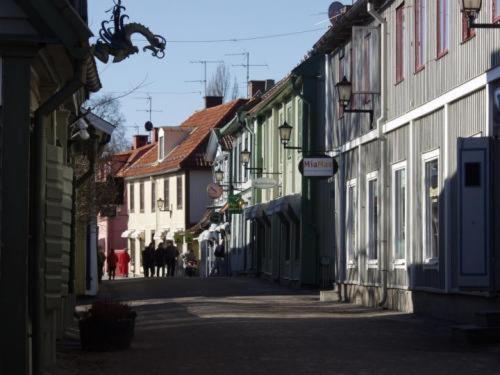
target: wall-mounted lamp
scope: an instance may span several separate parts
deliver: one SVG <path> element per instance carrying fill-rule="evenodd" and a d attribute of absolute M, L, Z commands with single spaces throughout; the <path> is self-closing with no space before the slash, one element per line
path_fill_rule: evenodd
<path fill-rule="evenodd" d="M 218 182 L 219 183 L 223 181 L 224 177 L 224 173 L 220 168 L 216 170 L 214 174 L 216 182 Z"/>
<path fill-rule="evenodd" d="M 467 19 L 469 28 L 500 28 L 500 24 L 493 24 L 475 23 L 476 18 L 477 18 L 482 6 L 482 0 L 461 0 L 461 10 L 464 14 Z"/>
<path fill-rule="evenodd" d="M 285 149 L 293 149 L 301 151 L 302 149 L 301 147 L 293 146 L 288 146 L 289 141 L 290 141 L 293 128 L 293 127 L 289 125 L 285 120 L 282 125 L 278 127 L 281 144 L 283 145 Z"/>
<path fill-rule="evenodd" d="M 166 207 L 166 202 L 164 199 L 160 198 L 157 201 L 157 206 L 160 212 L 169 212 L 170 214 L 170 216 L 172 216 L 173 206 L 171 203 L 170 208 Z"/>
<path fill-rule="evenodd" d="M 251 157 L 251 153 L 249 150 L 245 149 L 246 150 L 241 151 L 240 156 L 240 160 L 243 165 L 244 165 L 246 170 L 251 171 L 256 171 L 260 174 L 263 170 L 263 168 L 255 167 L 248 167 Z"/>
<path fill-rule="evenodd" d="M 344 112 L 349 113 L 368 113 L 370 116 L 370 128 L 372 128 L 373 118 L 373 109 L 349 109 L 345 108 L 349 105 L 353 94 L 352 87 L 352 83 L 344 76 L 342 80 L 335 85 L 337 90 L 339 103 L 342 107 Z"/>
<path fill-rule="evenodd" d="M 71 125 L 75 132 L 71 135 L 71 140 L 80 140 L 85 141 L 89 139 L 90 135 L 88 131 L 88 127 L 87 123 L 82 119 L 84 118 L 79 118 L 76 122 Z"/>

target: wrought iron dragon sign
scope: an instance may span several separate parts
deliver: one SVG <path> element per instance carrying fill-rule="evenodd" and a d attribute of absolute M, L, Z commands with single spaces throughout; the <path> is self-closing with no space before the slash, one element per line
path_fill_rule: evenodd
<path fill-rule="evenodd" d="M 163 36 L 153 34 L 145 25 L 137 23 L 132 23 L 124 24 L 129 17 L 121 12 L 127 9 L 121 5 L 121 0 L 115 0 L 115 6 L 109 11 L 113 11 L 110 20 L 102 22 L 99 34 L 100 37 L 97 42 L 93 47 L 93 55 L 104 63 L 107 63 L 110 55 L 114 56 L 113 63 L 117 63 L 127 58 L 131 55 L 139 52 L 138 47 L 134 46 L 131 38 L 133 34 L 137 33 L 143 35 L 150 44 L 142 48 L 144 52 L 150 50 L 153 56 L 162 59 L 165 55 L 166 40 Z M 113 26 L 108 25 L 112 22 Z"/>

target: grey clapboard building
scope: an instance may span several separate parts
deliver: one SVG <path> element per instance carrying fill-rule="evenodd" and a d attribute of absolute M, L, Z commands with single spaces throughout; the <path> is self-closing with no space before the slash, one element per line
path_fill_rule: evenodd
<path fill-rule="evenodd" d="M 325 72 L 327 82 L 325 91 L 327 148 L 338 161 L 341 168 L 334 181 L 335 195 L 336 275 L 336 286 L 343 298 L 374 306 L 379 304 L 399 310 L 421 312 L 458 320 L 473 320 L 475 312 L 498 306 L 500 264 L 494 260 L 500 255 L 500 244 L 495 232 L 499 214 L 497 199 L 499 184 L 498 161 L 499 108 L 498 92 L 500 73 L 497 32 L 485 29 L 469 30 L 457 1 L 448 0 L 428 1 L 415 0 L 380 1 L 359 0 L 343 10 L 330 30 L 314 45 L 314 54 L 326 55 Z M 347 107 L 340 105 L 337 84 L 345 78 L 352 84 L 353 95 Z M 495 1 L 484 1 L 479 22 L 496 22 L 500 11 L 494 5 Z M 373 122 L 368 113 L 351 113 L 357 109 L 373 111 Z"/>

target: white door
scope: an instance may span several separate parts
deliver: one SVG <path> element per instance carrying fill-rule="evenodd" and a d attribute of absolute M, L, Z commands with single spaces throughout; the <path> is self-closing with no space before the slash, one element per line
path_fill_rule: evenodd
<path fill-rule="evenodd" d="M 489 138 L 469 138 L 465 139 L 459 138 L 458 147 L 459 192 L 458 196 L 459 210 L 459 263 L 458 282 L 460 287 L 479 289 L 484 289 L 490 287 L 490 222 L 489 218 L 491 202 L 490 191 L 490 180 L 489 171 L 490 167 Z"/>

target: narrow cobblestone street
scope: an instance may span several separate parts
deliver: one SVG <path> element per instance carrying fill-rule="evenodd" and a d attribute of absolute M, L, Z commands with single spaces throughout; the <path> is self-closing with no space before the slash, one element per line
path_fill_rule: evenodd
<path fill-rule="evenodd" d="M 57 368 L 51 370 L 50 375 L 143 374 L 346 374 L 500 374 L 500 348 L 474 349 L 459 348 L 452 344 L 449 325 L 442 322 L 419 319 L 410 315 L 393 312 L 373 310 L 349 304 L 319 303 L 316 291 L 295 291 L 255 279 L 189 279 L 177 278 L 173 279 L 129 279 L 104 282 L 102 296 L 130 303 L 138 313 L 135 338 L 131 350 L 108 353 L 85 353 L 79 349 L 78 332 L 75 328 L 60 349 Z"/>

